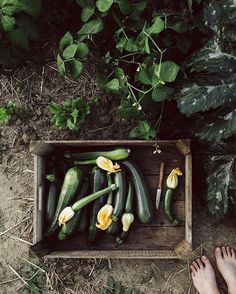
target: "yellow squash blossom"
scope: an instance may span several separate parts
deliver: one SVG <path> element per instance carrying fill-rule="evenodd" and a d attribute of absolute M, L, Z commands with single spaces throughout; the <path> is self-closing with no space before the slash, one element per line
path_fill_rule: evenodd
<path fill-rule="evenodd" d="M 107 204 L 103 206 L 98 213 L 97 218 L 98 223 L 96 224 L 96 228 L 97 227 L 102 230 L 105 230 L 111 225 L 112 221 L 112 215 L 113 209 L 112 205 L 108 204 Z"/>
<path fill-rule="evenodd" d="M 59 226 L 63 225 L 73 217 L 75 213 L 74 212 L 72 208 L 70 207 L 65 207 L 67 208 L 63 209 L 59 216 L 58 220 L 59 222 Z"/>
<path fill-rule="evenodd" d="M 96 161 L 97 164 L 99 168 L 100 168 L 108 172 L 108 174 L 113 173 L 115 173 L 121 170 L 119 165 L 117 163 L 113 164 L 113 162 L 109 159 L 102 156 L 99 156 Z"/>
<path fill-rule="evenodd" d="M 121 218 L 122 223 L 123 227 L 123 231 L 126 232 L 128 231 L 131 224 L 133 223 L 134 219 L 134 215 L 131 213 L 124 213 Z"/>
<path fill-rule="evenodd" d="M 178 185 L 178 176 L 182 176 L 183 174 L 180 169 L 181 168 L 176 168 L 172 170 L 167 179 L 167 187 L 173 189 L 175 189 Z"/>

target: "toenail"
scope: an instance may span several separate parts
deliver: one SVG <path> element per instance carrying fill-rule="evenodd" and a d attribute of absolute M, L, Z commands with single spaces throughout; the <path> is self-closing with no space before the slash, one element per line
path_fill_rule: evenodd
<path fill-rule="evenodd" d="M 208 258 L 204 255 L 201 257 L 206 260 Z"/>

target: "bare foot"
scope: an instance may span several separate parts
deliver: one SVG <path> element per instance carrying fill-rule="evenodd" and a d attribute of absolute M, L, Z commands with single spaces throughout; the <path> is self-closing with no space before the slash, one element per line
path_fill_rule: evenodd
<path fill-rule="evenodd" d="M 236 253 L 234 249 L 228 246 L 224 246 L 220 248 L 218 246 L 215 250 L 215 255 L 218 269 L 222 275 L 226 282 L 228 287 L 228 293 L 231 294 L 236 294 Z"/>
<path fill-rule="evenodd" d="M 220 294 L 216 282 L 215 274 L 212 266 L 209 260 L 206 256 L 201 256 L 203 257 L 199 258 L 192 262 L 191 269 L 192 271 L 191 276 L 192 274 L 193 283 L 195 287 L 200 294 Z"/>

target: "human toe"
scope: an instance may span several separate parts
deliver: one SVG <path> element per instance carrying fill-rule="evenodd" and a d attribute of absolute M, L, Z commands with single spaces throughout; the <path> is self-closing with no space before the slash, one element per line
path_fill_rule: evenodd
<path fill-rule="evenodd" d="M 231 250 L 230 246 L 226 246 L 226 250 L 228 257 L 231 257 Z"/>
<path fill-rule="evenodd" d="M 224 246 L 221 247 L 223 257 L 227 257 L 228 255 L 226 249 L 226 247 Z"/>
<path fill-rule="evenodd" d="M 220 247 L 216 247 L 215 251 L 215 255 L 217 259 L 222 259 L 222 251 Z"/>
<path fill-rule="evenodd" d="M 199 258 L 197 259 L 196 260 L 196 261 L 200 269 L 204 267 L 204 266 L 201 259 Z"/>

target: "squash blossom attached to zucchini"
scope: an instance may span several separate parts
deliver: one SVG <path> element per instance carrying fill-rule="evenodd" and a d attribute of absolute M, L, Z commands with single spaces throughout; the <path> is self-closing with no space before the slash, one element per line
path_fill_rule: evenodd
<path fill-rule="evenodd" d="M 180 169 L 181 168 L 176 168 L 172 170 L 167 179 L 167 187 L 173 189 L 175 189 L 178 185 L 178 176 L 182 176 L 183 174 Z"/>
<path fill-rule="evenodd" d="M 123 231 L 126 232 L 128 231 L 131 224 L 133 223 L 134 219 L 134 215 L 131 213 L 124 213 L 121 218 L 121 220 L 123 227 Z"/>
<path fill-rule="evenodd" d="M 97 218 L 98 224 L 97 222 L 96 227 L 102 230 L 106 230 L 111 224 L 112 222 L 112 218 L 113 206 L 109 204 L 107 204 L 103 206 L 98 213 Z"/>
<path fill-rule="evenodd" d="M 63 225 L 73 217 L 75 213 L 73 209 L 70 207 L 65 207 L 67 208 L 63 209 L 59 216 L 58 220 L 59 222 L 59 226 Z"/>
<path fill-rule="evenodd" d="M 176 168 L 172 170 L 167 179 L 167 189 L 165 194 L 164 203 L 164 209 L 165 215 L 170 223 L 175 226 L 177 226 L 179 222 L 173 215 L 172 212 L 172 197 L 175 189 L 177 188 L 178 184 L 178 176 L 182 176 L 183 174 L 180 168 Z"/>
<path fill-rule="evenodd" d="M 116 163 L 114 165 L 113 162 L 111 160 L 102 156 L 99 156 L 96 161 L 98 167 L 108 172 L 108 174 L 113 173 L 115 173 L 121 170 L 120 167 L 120 165 Z"/>

